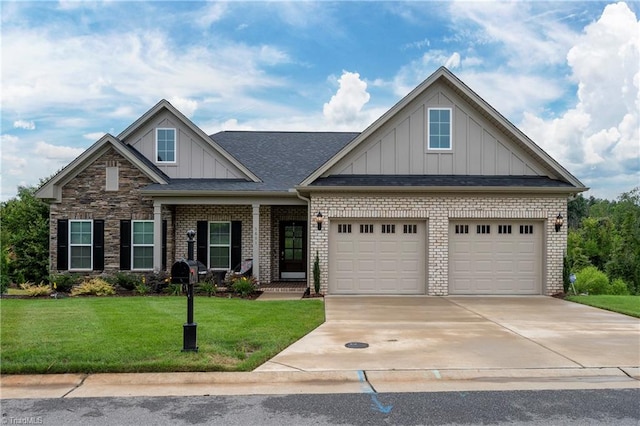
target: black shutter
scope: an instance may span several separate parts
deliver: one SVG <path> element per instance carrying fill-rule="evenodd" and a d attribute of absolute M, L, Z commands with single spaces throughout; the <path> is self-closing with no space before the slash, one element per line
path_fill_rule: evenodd
<path fill-rule="evenodd" d="M 162 223 L 162 270 L 166 272 L 167 266 L 167 220 L 163 220 Z"/>
<path fill-rule="evenodd" d="M 234 268 L 239 265 L 242 261 L 242 221 L 231 221 L 231 268 Z"/>
<path fill-rule="evenodd" d="M 93 270 L 104 270 L 104 220 L 94 220 L 93 223 Z"/>
<path fill-rule="evenodd" d="M 120 270 L 131 270 L 131 220 L 120 220 Z"/>
<path fill-rule="evenodd" d="M 198 221 L 197 223 L 196 248 L 197 246 L 196 255 L 196 260 L 201 262 L 209 268 L 209 262 L 207 258 L 208 232 L 208 221 Z"/>
<path fill-rule="evenodd" d="M 68 219 L 59 219 L 57 222 L 57 261 L 56 270 L 63 271 L 68 270 Z"/>

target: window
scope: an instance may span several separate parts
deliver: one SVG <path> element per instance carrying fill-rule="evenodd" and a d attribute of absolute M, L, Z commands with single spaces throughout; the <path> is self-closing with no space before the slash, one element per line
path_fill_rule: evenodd
<path fill-rule="evenodd" d="M 218 269 L 227 270 L 231 268 L 231 222 L 211 222 L 209 225 L 209 267 L 213 269 Z"/>
<path fill-rule="evenodd" d="M 132 269 L 137 270 L 149 270 L 153 269 L 153 261 L 154 225 L 153 221 L 132 221 Z"/>
<path fill-rule="evenodd" d="M 477 225 L 477 234 L 490 234 L 490 225 Z"/>
<path fill-rule="evenodd" d="M 501 234 L 511 234 L 512 232 L 512 226 L 510 225 L 498 225 L 498 233 Z"/>
<path fill-rule="evenodd" d="M 406 224 L 404 225 L 403 226 L 403 233 L 406 234 L 417 234 L 417 225 L 415 224 Z"/>
<path fill-rule="evenodd" d="M 352 232 L 352 228 L 351 224 L 338 224 L 338 233 L 350 233 Z"/>
<path fill-rule="evenodd" d="M 469 225 L 455 225 L 455 234 L 468 234 L 469 232 Z"/>
<path fill-rule="evenodd" d="M 451 118 L 452 110 L 449 108 L 428 108 L 428 148 L 431 150 L 451 150 L 452 148 L 451 138 L 452 130 L 452 122 Z"/>
<path fill-rule="evenodd" d="M 533 234 L 533 225 L 520 225 L 520 234 Z"/>
<path fill-rule="evenodd" d="M 163 162 L 176 163 L 176 129 L 170 129 L 158 128 L 156 131 L 156 144 L 157 162 Z"/>
<path fill-rule="evenodd" d="M 361 224 L 360 227 L 360 233 L 372 233 L 374 232 L 374 228 L 373 224 Z"/>
<path fill-rule="evenodd" d="M 92 220 L 71 220 L 69 226 L 69 268 L 73 270 L 91 270 L 93 265 L 92 258 L 92 247 L 93 241 L 92 224 Z"/>
<path fill-rule="evenodd" d="M 385 233 L 390 234 L 395 233 L 395 224 L 382 224 L 382 231 L 383 235 Z"/>

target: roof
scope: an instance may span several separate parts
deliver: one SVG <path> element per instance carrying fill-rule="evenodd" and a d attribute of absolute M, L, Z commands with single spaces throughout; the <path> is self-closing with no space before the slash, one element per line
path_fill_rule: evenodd
<path fill-rule="evenodd" d="M 332 175 L 332 176 L 320 178 L 312 183 L 311 187 L 341 187 L 345 186 L 354 187 L 512 187 L 519 187 L 572 188 L 571 184 L 544 176 L 500 176 L 446 175 Z"/>

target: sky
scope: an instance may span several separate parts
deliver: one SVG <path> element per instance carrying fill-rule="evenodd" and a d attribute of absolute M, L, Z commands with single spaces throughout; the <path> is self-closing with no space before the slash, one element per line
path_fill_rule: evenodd
<path fill-rule="evenodd" d="M 612 199 L 640 185 L 640 3 L 587 1 L 448 2 L 428 1 L 394 2 L 129 2 L 113 1 L 1 1 L 1 58 L 0 201 L 15 197 L 18 186 L 35 185 L 54 174 L 107 133 L 117 135 L 163 98 L 168 100 L 208 134 L 223 130 L 362 131 L 443 64 L 589 188 L 587 196 Z"/>

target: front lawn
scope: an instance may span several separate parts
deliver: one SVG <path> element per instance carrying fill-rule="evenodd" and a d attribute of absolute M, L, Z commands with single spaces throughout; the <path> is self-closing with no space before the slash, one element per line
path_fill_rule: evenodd
<path fill-rule="evenodd" d="M 590 295 L 588 296 L 567 296 L 567 300 L 616 312 L 640 318 L 640 296 L 599 295 Z"/>
<path fill-rule="evenodd" d="M 325 318 L 322 300 L 269 301 L 265 302 L 237 299 L 195 297 L 194 320 L 197 324 L 197 336 L 198 352 L 183 352 L 183 325 L 186 321 L 186 297 L 125 297 L 45 299 L 2 299 L 0 325 L 0 373 L 5 374 L 128 372 L 217 371 L 249 371 L 263 363 L 322 323 Z"/>

